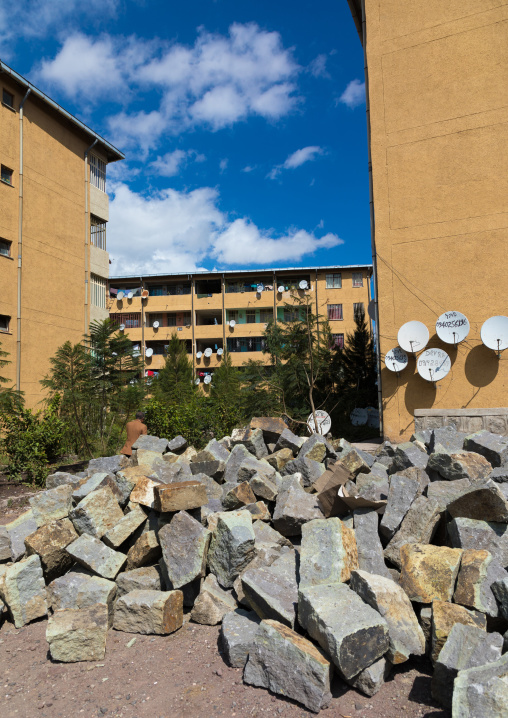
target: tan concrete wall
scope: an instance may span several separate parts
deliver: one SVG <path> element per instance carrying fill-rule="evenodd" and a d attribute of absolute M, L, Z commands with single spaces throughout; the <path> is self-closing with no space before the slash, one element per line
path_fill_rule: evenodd
<path fill-rule="evenodd" d="M 90 213 L 105 221 L 109 221 L 109 199 L 107 194 L 93 185 L 90 185 Z"/>
<path fill-rule="evenodd" d="M 91 245 L 90 248 L 90 272 L 106 279 L 109 277 L 109 253 L 106 251 Z"/>
<path fill-rule="evenodd" d="M 441 0 L 366 0 L 367 46 L 376 239 L 378 255 L 378 285 L 382 357 L 397 344 L 397 330 L 408 320 L 421 320 L 430 329 L 430 346 L 447 350 L 453 363 L 451 373 L 435 387 L 418 377 L 414 357 L 399 377 L 383 368 L 382 375 L 385 435 L 394 441 L 409 437 L 414 427 L 413 416 L 415 409 L 434 409 L 503 407 L 507 405 L 508 363 L 481 344 L 480 327 L 491 315 L 508 314 L 508 300 L 505 288 L 508 265 L 508 3 L 495 0 L 452 0 L 444 4 Z M 468 340 L 457 347 L 443 344 L 435 334 L 435 321 L 442 312 L 456 310 L 466 313 L 472 325 Z"/>

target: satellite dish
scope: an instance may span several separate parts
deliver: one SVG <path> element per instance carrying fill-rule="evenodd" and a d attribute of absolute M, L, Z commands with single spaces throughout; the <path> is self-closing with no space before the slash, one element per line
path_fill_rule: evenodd
<path fill-rule="evenodd" d="M 213 351 L 210 347 L 206 348 L 204 352 L 204 356 L 208 358 L 212 356 Z"/>
<path fill-rule="evenodd" d="M 408 357 L 406 352 L 399 347 L 395 347 L 388 352 L 385 356 L 385 366 L 391 371 L 398 373 L 405 369 L 408 364 Z"/>
<path fill-rule="evenodd" d="M 303 290 L 307 289 L 308 288 L 308 284 L 306 280 L 301 280 L 299 284 L 299 288 Z"/>
<path fill-rule="evenodd" d="M 470 325 L 466 316 L 460 312 L 452 311 L 443 313 L 436 322 L 436 331 L 439 338 L 444 342 L 450 344 L 457 344 L 465 340 L 468 335 L 470 329 Z"/>
<path fill-rule="evenodd" d="M 367 424 L 368 420 L 368 413 L 367 409 L 361 408 L 355 408 L 350 415 L 350 420 L 353 426 L 361 426 Z"/>
<path fill-rule="evenodd" d="M 117 295 L 117 298 L 118 300 L 122 300 L 124 297 L 124 293 L 123 291 L 119 291 Z"/>
<path fill-rule="evenodd" d="M 145 299 L 148 298 L 149 295 L 149 291 L 147 290 L 143 290 L 141 293 L 141 297 Z"/>
<path fill-rule="evenodd" d="M 421 377 L 427 381 L 436 382 L 444 378 L 449 372 L 451 368 L 451 361 L 449 356 L 443 349 L 433 348 L 425 351 L 418 357 L 417 364 L 417 370 Z"/>
<path fill-rule="evenodd" d="M 401 348 L 407 352 L 415 353 L 424 349 L 429 340 L 429 332 L 426 326 L 422 323 L 418 321 L 411 321 L 406 323 L 399 329 L 398 336 L 398 343 Z"/>
<path fill-rule="evenodd" d="M 194 385 L 199 385 L 200 383 L 200 379 L 201 378 L 197 377 L 194 382 L 196 384 Z"/>
<path fill-rule="evenodd" d="M 481 338 L 484 345 L 498 353 L 508 348 L 508 317 L 504 316 L 495 316 L 486 320 L 482 326 L 481 331 Z"/>
<path fill-rule="evenodd" d="M 210 384 L 212 379 L 210 375 L 206 375 L 204 378 L 204 383 L 206 384 Z"/>
<path fill-rule="evenodd" d="M 125 329 L 125 324 L 120 324 L 119 326 L 119 330 L 123 332 Z"/>
<path fill-rule="evenodd" d="M 257 293 L 262 293 L 264 290 L 264 285 L 261 283 L 257 285 Z"/>
<path fill-rule="evenodd" d="M 147 348 L 145 353 L 147 357 L 151 357 L 153 354 L 153 348 Z"/>
<path fill-rule="evenodd" d="M 128 299 L 132 299 L 133 297 L 133 293 L 131 290 L 129 293 L 128 291 L 127 297 Z"/>
<path fill-rule="evenodd" d="M 159 321 L 154 321 L 152 325 L 153 328 L 155 329 L 159 328 Z"/>
<path fill-rule="evenodd" d="M 229 321 L 229 325 L 232 329 L 236 325 L 236 321 L 232 319 L 232 320 Z"/>
<path fill-rule="evenodd" d="M 217 351 L 217 355 L 220 356 L 223 354 L 223 348 L 218 348 Z"/>
<path fill-rule="evenodd" d="M 323 435 L 327 434 L 331 428 L 331 419 L 328 413 L 323 410 L 318 410 L 314 413 L 316 414 L 317 428 L 315 426 L 314 417 L 312 413 L 309 416 L 307 420 L 307 424 L 312 433 L 317 433 Z"/>
<path fill-rule="evenodd" d="M 200 351 L 199 350 L 196 354 L 196 358 L 199 359 L 202 357 L 202 352 Z"/>
<path fill-rule="evenodd" d="M 285 289 L 283 285 L 279 285 L 281 286 L 278 286 L 278 291 L 279 293 L 283 293 Z"/>

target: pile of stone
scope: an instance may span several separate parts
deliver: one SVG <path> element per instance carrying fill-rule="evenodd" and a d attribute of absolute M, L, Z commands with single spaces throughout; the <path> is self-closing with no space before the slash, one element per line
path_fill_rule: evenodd
<path fill-rule="evenodd" d="M 419 432 L 407 444 L 382 444 L 374 456 L 357 449 L 344 440 L 330 441 L 321 436 L 298 437 L 280 419 L 260 418 L 198 452 L 182 436 L 170 440 L 145 435 L 138 440 L 132 459 L 116 456 L 91 460 L 85 473 L 56 473 L 47 478 L 47 490 L 31 497 L 29 511 L 0 530 L 0 609 L 19 627 L 48 614 L 47 638 L 54 661 L 95 661 L 104 659 L 108 629 L 147 634 L 169 634 L 181 628 L 186 610 L 193 622 L 221 626 L 222 649 L 229 664 L 242 669 L 244 681 L 293 699 L 316 713 L 329 704 L 332 673 L 370 697 L 382 687 L 394 666 L 426 654 L 433 663 L 432 693 L 455 717 L 508 715 L 508 438 L 483 431 L 467 436 L 449 427 Z"/>

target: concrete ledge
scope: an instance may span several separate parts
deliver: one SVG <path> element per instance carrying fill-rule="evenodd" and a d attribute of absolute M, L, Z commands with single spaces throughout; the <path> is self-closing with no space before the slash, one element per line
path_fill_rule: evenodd
<path fill-rule="evenodd" d="M 443 426 L 452 426 L 461 431 L 469 433 L 485 429 L 494 433 L 508 436 L 508 407 L 499 408 L 465 409 L 418 409 L 414 411 L 415 425 L 415 430 L 439 428 Z"/>

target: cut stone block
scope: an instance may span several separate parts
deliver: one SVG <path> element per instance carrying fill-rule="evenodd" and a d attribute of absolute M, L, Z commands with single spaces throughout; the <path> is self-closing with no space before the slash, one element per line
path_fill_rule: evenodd
<path fill-rule="evenodd" d="M 379 613 L 363 602 L 361 598 L 344 583 L 329 585 L 307 586 L 299 589 L 298 619 L 300 624 L 331 658 L 336 667 L 348 681 L 384 655 L 389 648 L 388 625 Z"/>
<path fill-rule="evenodd" d="M 419 482 L 415 479 L 412 479 L 396 474 L 391 476 L 390 487 L 385 512 L 382 518 L 379 530 L 381 535 L 388 540 L 392 538 L 403 520 L 412 504 L 418 495 L 420 490 Z"/>
<path fill-rule="evenodd" d="M 300 535 L 302 525 L 314 519 L 321 519 L 325 517 L 317 501 L 316 495 L 312 495 L 305 492 L 297 482 L 289 482 L 282 485 L 277 496 L 275 509 L 273 515 L 273 525 L 276 530 L 285 536 Z"/>
<path fill-rule="evenodd" d="M 399 530 L 393 537 L 384 551 L 385 558 L 400 569 L 401 565 L 400 549 L 405 544 L 426 544 L 431 540 L 438 523 L 441 517 L 441 508 L 438 502 L 433 499 L 429 499 L 423 496 L 419 496 L 414 502 L 403 520 Z"/>
<path fill-rule="evenodd" d="M 125 555 L 114 550 L 108 547 L 96 538 L 87 534 L 83 534 L 75 541 L 66 547 L 66 550 L 73 559 L 86 568 L 103 577 L 109 579 L 114 579 L 125 563 L 127 559 Z"/>
<path fill-rule="evenodd" d="M 148 450 L 144 449 L 138 449 L 136 452 L 135 459 L 138 465 L 141 465 L 149 467 L 155 471 L 158 466 L 163 464 L 163 457 L 161 452 Z"/>
<path fill-rule="evenodd" d="M 400 548 L 401 562 L 401 571 L 400 584 L 407 594 L 410 600 L 422 603 L 430 603 L 435 599 L 451 602 L 462 555 L 462 550 L 421 544 L 405 544 Z"/>
<path fill-rule="evenodd" d="M 165 485 L 160 485 L 155 488 L 155 497 L 154 508 L 159 511 L 164 512 L 173 512 L 194 509 L 206 504 L 208 500 L 205 487 L 200 481 L 193 480 Z"/>
<path fill-rule="evenodd" d="M 406 442 L 398 445 L 395 449 L 391 471 L 395 473 L 411 467 L 413 466 L 422 469 L 426 469 L 428 461 L 428 455 L 410 442 Z"/>
<path fill-rule="evenodd" d="M 480 667 L 459 671 L 454 683 L 454 689 L 452 705 L 452 716 L 459 718 L 505 718 L 508 701 L 508 654 L 504 654 L 496 662 Z"/>
<path fill-rule="evenodd" d="M 73 489 L 72 498 L 75 504 L 79 503 L 84 498 L 90 493 L 98 488 L 101 483 L 108 475 L 106 472 L 96 472 L 89 477 L 86 481 L 83 481 Z"/>
<path fill-rule="evenodd" d="M 0 526 L 0 563 L 8 561 L 11 561 L 12 556 L 11 553 L 11 542 L 9 533 L 5 526 Z"/>
<path fill-rule="evenodd" d="M 260 459 L 268 455 L 268 450 L 265 443 L 262 429 L 255 429 L 247 428 L 241 439 L 241 443 L 246 447 L 249 452 L 257 458 Z M 232 441 L 233 446 L 236 441 Z"/>
<path fill-rule="evenodd" d="M 122 519 L 124 515 L 117 501 L 110 488 L 102 488 L 94 491 L 89 494 L 73 509 L 69 512 L 69 516 L 78 534 L 89 534 L 99 539 L 118 523 Z"/>
<path fill-rule="evenodd" d="M 105 544 L 113 549 L 117 549 L 139 529 L 143 526 L 147 519 L 145 512 L 138 506 L 124 516 L 115 526 L 105 533 L 102 539 Z"/>
<path fill-rule="evenodd" d="M 97 472 L 102 472 L 115 474 L 123 468 L 128 466 L 128 458 L 121 454 L 109 457 L 101 457 L 90 460 L 88 466 L 88 474 L 91 475 Z"/>
<path fill-rule="evenodd" d="M 352 447 L 345 455 L 341 454 L 340 455 L 339 463 L 355 477 L 362 473 L 369 473 L 374 462 L 374 458 L 369 454 L 360 450 L 359 450 Z"/>
<path fill-rule="evenodd" d="M 47 581 L 51 581 L 59 576 L 63 575 L 72 565 L 73 561 L 65 550 L 68 545 L 77 539 L 78 535 L 69 519 L 65 518 L 43 526 L 25 539 L 25 543 L 28 556 L 36 554 L 40 557 L 43 571 Z"/>
<path fill-rule="evenodd" d="M 71 485 L 73 487 L 77 487 L 82 481 L 82 477 L 66 472 L 56 472 L 53 474 L 51 474 L 46 477 L 46 489 L 52 489 L 65 484 Z"/>
<path fill-rule="evenodd" d="M 454 453 L 442 452 L 430 454 L 427 469 L 436 471 L 445 479 L 452 480 L 467 479 L 474 481 L 485 479 L 491 474 L 492 468 L 489 462 L 482 456 L 473 452 L 469 452 L 462 450 Z"/>
<path fill-rule="evenodd" d="M 245 505 L 243 508 L 251 513 L 253 521 L 257 519 L 264 521 L 271 521 L 271 516 L 269 510 L 265 503 L 262 501 L 257 501 L 257 502 Z"/>
<path fill-rule="evenodd" d="M 47 595 L 48 603 L 54 612 L 66 609 L 72 609 L 76 610 L 93 606 L 97 604 L 103 604 L 108 607 L 109 625 L 112 624 L 114 609 L 114 600 L 117 594 L 117 588 L 115 583 L 103 578 L 74 571 L 71 571 L 65 575 L 54 580 L 47 586 Z"/>
<path fill-rule="evenodd" d="M 391 672 L 392 668 L 391 662 L 382 657 L 366 668 L 353 678 L 348 681 L 351 686 L 368 696 L 372 696 L 376 694 L 384 684 Z"/>
<path fill-rule="evenodd" d="M 488 633 L 474 626 L 459 624 L 454 624 L 444 646 L 436 660 L 431 685 L 432 696 L 444 707 L 451 709 L 454 683 L 459 671 L 482 666 L 495 662 L 501 657 L 503 642 L 503 637 L 498 633 Z"/>
<path fill-rule="evenodd" d="M 275 452 L 285 448 L 289 448 L 295 455 L 299 452 L 305 441 L 305 437 L 300 437 L 296 435 L 288 429 L 286 428 L 282 433 L 276 443 Z"/>
<path fill-rule="evenodd" d="M 157 481 L 143 475 L 139 475 L 135 486 L 130 495 L 130 501 L 134 503 L 138 503 L 149 508 L 153 508 L 155 500 L 155 488 L 161 485 L 158 479 Z"/>
<path fill-rule="evenodd" d="M 437 659 L 454 625 L 459 624 L 476 627 L 486 631 L 486 618 L 483 614 L 469 610 L 459 605 L 443 601 L 435 600 L 432 604 L 431 645 L 431 658 L 434 663 Z"/>
<path fill-rule="evenodd" d="M 504 523 L 489 522 L 463 518 L 456 518 L 449 523 L 447 528 L 453 547 L 465 549 L 470 549 L 487 550 L 498 559 L 502 566 L 506 568 L 508 565 L 508 525 Z"/>
<path fill-rule="evenodd" d="M 302 525 L 302 537 L 300 557 L 300 586 L 324 584 L 349 581 L 352 570 L 358 568 L 358 555 L 354 531 L 347 528 L 339 518 L 313 520 Z"/>
<path fill-rule="evenodd" d="M 278 491 L 276 484 L 267 478 L 265 474 L 255 473 L 249 480 L 249 485 L 255 496 L 269 501 L 275 501 Z"/>
<path fill-rule="evenodd" d="M 165 592 L 154 590 L 134 590 L 120 597 L 116 602 L 113 626 L 114 629 L 129 633 L 168 635 L 181 628 L 183 621 L 183 593 L 178 590 Z"/>
<path fill-rule="evenodd" d="M 67 517 L 72 507 L 72 486 L 68 485 L 64 485 L 42 492 L 36 494 L 29 499 L 35 521 L 39 528 L 47 524 Z"/>
<path fill-rule="evenodd" d="M 294 552 L 289 552 L 275 560 L 270 566 L 262 566 L 255 568 L 249 568 L 243 573 L 241 578 L 242 588 L 249 604 L 261 619 L 275 619 L 294 629 L 296 617 L 296 608 L 298 604 L 298 586 L 296 576 L 296 562 Z"/>
<path fill-rule="evenodd" d="M 226 462 L 229 460 L 230 452 L 220 443 L 215 439 L 211 439 L 203 450 L 211 454 L 214 460 L 222 461 Z"/>
<path fill-rule="evenodd" d="M 492 617 L 497 617 L 499 613 L 496 599 L 491 587 L 494 582 L 499 580 L 508 579 L 508 574 L 488 551 L 470 549 L 463 551 L 462 559 L 453 600 L 457 603 L 467 607 L 476 609 Z"/>
<path fill-rule="evenodd" d="M 378 532 L 379 516 L 376 511 L 368 508 L 356 509 L 353 514 L 354 519 L 354 533 L 357 547 L 358 557 L 358 565 L 360 570 L 390 578 L 390 573 L 384 561 L 383 549 Z"/>
<path fill-rule="evenodd" d="M 179 512 L 173 517 L 172 521 L 161 529 L 159 533 L 159 540 L 162 551 L 162 557 L 166 567 L 168 577 L 170 581 L 170 588 L 180 588 L 197 578 L 204 577 L 206 572 L 206 562 L 208 549 L 212 533 L 185 512 Z"/>
<path fill-rule="evenodd" d="M 252 456 L 243 444 L 236 444 L 233 448 L 227 461 L 223 479 L 227 483 L 238 483 L 238 472 L 243 462 L 248 458 Z"/>
<path fill-rule="evenodd" d="M 3 569 L 2 577 L 0 583 L 0 597 L 8 607 L 16 628 L 20 628 L 34 620 L 47 614 L 47 596 L 42 567 L 39 555 L 33 555 Z"/>
<path fill-rule="evenodd" d="M 263 687 L 296 701 L 315 713 L 326 707 L 331 700 L 330 683 L 332 668 L 325 656 L 309 641 L 276 621 L 268 620 L 262 622 L 256 635 L 244 672 L 244 681 L 248 684 Z"/>
<path fill-rule="evenodd" d="M 293 550 L 293 545 L 290 540 L 271 527 L 270 525 L 259 520 L 253 522 L 253 528 L 255 536 L 256 546 L 260 544 L 276 544 L 279 546 L 285 546 Z"/>
<path fill-rule="evenodd" d="M 212 538 L 208 555 L 208 563 L 210 570 L 217 578 L 220 584 L 225 588 L 231 588 L 238 576 L 254 557 L 255 536 L 252 525 L 252 518 L 249 512 L 244 510 L 227 513 L 222 513 L 218 515 L 217 527 Z"/>
<path fill-rule="evenodd" d="M 168 442 L 167 446 L 167 450 L 171 452 L 180 453 L 184 451 L 188 447 L 188 443 L 186 439 L 180 435 L 178 435 Z"/>
<path fill-rule="evenodd" d="M 100 661 L 104 659 L 108 626 L 108 607 L 102 603 L 78 609 L 68 609 L 58 610 L 49 618 L 46 633 L 50 653 L 53 660 L 63 662 Z"/>
<path fill-rule="evenodd" d="M 232 667 L 243 669 L 247 661 L 249 653 L 252 648 L 255 637 L 259 628 L 260 620 L 255 612 L 242 609 L 238 609 L 224 615 L 220 633 L 222 643 L 228 664 Z"/>
<path fill-rule="evenodd" d="M 456 499 L 448 504 L 447 510 L 453 518 L 466 518 L 492 522 L 508 523 L 508 501 L 499 487 L 495 482 L 487 480 L 483 482 L 476 482 Z"/>
<path fill-rule="evenodd" d="M 502 466 L 508 462 L 508 437 L 496 434 L 483 430 L 469 435 L 465 438 L 463 448 L 469 451 L 475 452 L 483 456 L 488 460 L 492 467 L 497 467 Z"/>
<path fill-rule="evenodd" d="M 26 537 L 35 532 L 38 528 L 37 523 L 34 517 L 32 508 L 22 514 L 16 519 L 5 526 L 10 538 L 12 560 L 15 562 L 19 560 L 24 556 L 26 551 L 25 542 Z"/>
<path fill-rule="evenodd" d="M 424 442 L 427 446 L 431 454 L 434 450 L 435 445 L 441 446 L 445 451 L 454 452 L 463 449 L 463 445 L 467 435 L 466 433 L 458 431 L 455 427 L 449 426 L 444 426 L 431 430 L 431 434 L 430 438 Z"/>
<path fill-rule="evenodd" d="M 284 467 L 287 463 L 293 459 L 293 454 L 292 449 L 286 448 L 277 451 L 266 457 L 266 461 L 276 470 L 280 472 Z"/>
<path fill-rule="evenodd" d="M 331 447 L 329 447 L 328 443 L 324 437 L 315 433 L 305 441 L 300 450 L 298 456 L 301 458 L 305 457 L 321 463 L 324 461 L 328 453 L 336 454 Z M 330 448 L 331 452 L 329 452 L 328 447 Z"/>
<path fill-rule="evenodd" d="M 427 497 L 432 498 L 439 502 L 441 510 L 445 510 L 448 505 L 462 494 L 466 490 L 470 487 L 471 483 L 468 479 L 458 479 L 460 480 L 447 481 L 434 481 L 429 484 L 427 491 Z"/>
<path fill-rule="evenodd" d="M 131 570 L 135 568 L 139 568 L 146 565 L 157 562 L 161 556 L 161 548 L 155 531 L 147 531 L 140 536 L 129 550 L 127 554 L 127 561 L 126 570 Z"/>
<path fill-rule="evenodd" d="M 276 471 L 268 462 L 263 459 L 259 460 L 250 454 L 248 457 L 243 460 L 239 467 L 236 479 L 237 482 L 249 481 L 254 475 L 259 474 L 263 476 L 268 481 L 274 484 L 276 483 Z"/>
<path fill-rule="evenodd" d="M 232 485 L 226 492 L 222 500 L 223 505 L 226 510 L 233 510 L 244 506 L 249 503 L 254 503 L 256 500 L 256 496 L 247 480 L 241 483 Z"/>
<path fill-rule="evenodd" d="M 224 591 L 219 585 L 216 578 L 213 574 L 209 574 L 203 583 L 199 594 L 195 601 L 191 614 L 191 619 L 196 622 L 205 625 L 215 625 L 221 622 L 226 613 L 233 611 L 237 608 L 237 603 L 229 591 Z"/>
<path fill-rule="evenodd" d="M 278 440 L 280 436 L 287 427 L 283 419 L 276 417 L 253 417 L 250 422 L 250 429 L 261 429 L 263 433 L 263 437 L 266 444 L 271 443 L 275 444 Z"/>
<path fill-rule="evenodd" d="M 284 476 L 289 476 L 298 473 L 302 475 L 304 487 L 312 486 L 326 470 L 326 467 L 321 463 L 308 458 L 298 456 L 297 458 L 287 463 L 280 473 Z"/>
<path fill-rule="evenodd" d="M 189 480 L 193 475 L 203 473 L 218 481 L 222 479 L 224 475 L 226 463 L 221 460 L 213 460 L 211 461 L 199 461 L 192 462 L 189 466 L 191 475 Z M 183 463 L 181 467 L 185 466 Z M 184 480 L 183 478 L 179 480 Z"/>
<path fill-rule="evenodd" d="M 133 450 L 143 450 L 155 452 L 162 454 L 168 450 L 168 440 L 166 439 L 148 435 L 140 435 L 132 447 Z"/>
<path fill-rule="evenodd" d="M 146 590 L 159 591 L 163 589 L 161 577 L 161 571 L 159 566 L 146 566 L 140 568 L 134 569 L 120 573 L 116 579 L 117 595 L 120 596 L 135 590 Z"/>
<path fill-rule="evenodd" d="M 389 638 L 389 648 L 386 655 L 390 662 L 395 665 L 407 661 L 411 655 L 423 655 L 425 651 L 425 638 L 410 601 L 402 588 L 390 579 L 359 570 L 352 572 L 350 586 L 362 599 L 367 604 L 378 611 L 388 624 Z"/>

